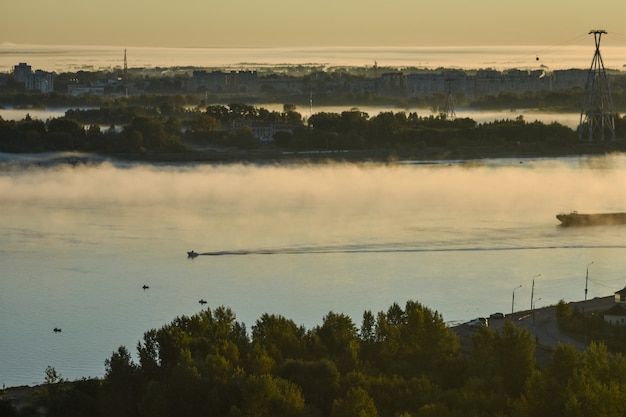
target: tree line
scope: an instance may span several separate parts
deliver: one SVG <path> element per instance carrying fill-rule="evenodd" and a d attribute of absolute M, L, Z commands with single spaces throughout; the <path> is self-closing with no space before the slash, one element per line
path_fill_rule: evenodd
<path fill-rule="evenodd" d="M 557 123 L 527 122 L 522 116 L 483 123 L 479 123 L 469 118 L 448 119 L 442 114 L 432 114 L 421 116 L 414 112 L 382 112 L 372 117 L 356 108 L 338 113 L 322 112 L 313 114 L 306 119 L 296 110 L 295 105 L 283 105 L 283 111 L 273 111 L 240 103 L 189 108 L 172 101 L 165 101 L 153 106 L 130 105 L 123 102 L 92 109 L 69 109 L 64 116 L 44 121 L 27 117 L 18 121 L 0 119 L 0 152 L 74 151 L 97 152 L 103 153 L 184 152 L 192 145 L 212 144 L 226 148 L 250 150 L 257 148 L 298 151 L 375 150 L 396 151 L 417 150 L 434 147 L 443 149 L 496 147 L 503 149 L 531 149 L 537 152 L 565 150 L 578 142 L 576 131 Z M 254 133 L 254 124 L 277 127 L 271 144 L 263 144 Z M 618 136 L 626 130 L 626 118 L 616 115 L 615 123 Z"/>
<path fill-rule="evenodd" d="M 46 369 L 46 382 L 40 390 L 37 404 L 18 411 L 7 401 L 0 401 L 0 410 L 4 416 L 38 415 L 37 406 L 44 407 L 47 416 L 85 416 L 98 417 L 153 416 L 306 417 L 445 417 L 500 416 L 504 417 L 621 416 L 626 386 L 626 357 L 610 353 L 603 343 L 592 343 L 586 351 L 580 352 L 570 345 L 557 345 L 545 366 L 538 366 L 535 357 L 535 340 L 529 332 L 507 321 L 499 333 L 486 327 L 475 329 L 470 351 L 461 349 L 458 336 L 444 322 L 440 314 L 411 299 L 404 306 L 394 303 L 385 311 L 365 311 L 359 326 L 347 315 L 330 311 L 320 325 L 307 329 L 280 315 L 264 313 L 248 331 L 228 307 L 206 308 L 193 316 L 181 316 L 160 328 L 147 331 L 137 345 L 135 357 L 122 345 L 105 362 L 105 378 L 64 381 L 53 368 Z"/>

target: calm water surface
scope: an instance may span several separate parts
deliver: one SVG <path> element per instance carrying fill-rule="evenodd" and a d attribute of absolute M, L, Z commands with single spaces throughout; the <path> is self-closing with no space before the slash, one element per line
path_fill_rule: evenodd
<path fill-rule="evenodd" d="M 104 360 L 121 344 L 133 351 L 144 332 L 201 310 L 198 299 L 206 299 L 209 307 L 228 306 L 249 329 L 263 313 L 281 314 L 308 328 L 318 325 L 329 311 L 348 313 L 359 326 L 364 310 L 385 311 L 392 303 L 416 300 L 441 313 L 447 322 L 463 321 L 497 311 L 510 312 L 513 288 L 522 285 L 515 293 L 515 309 L 529 309 L 531 284 L 534 276 L 536 306 L 583 299 L 586 267 L 590 262 L 589 298 L 608 295 L 626 286 L 626 227 L 560 228 L 554 214 L 563 211 L 625 211 L 626 157 L 475 161 L 468 163 L 430 164 L 407 161 L 394 165 L 326 165 L 289 167 L 236 165 L 159 166 L 126 164 L 93 159 L 93 163 L 72 167 L 65 163 L 66 155 L 0 155 L 0 266 L 0 382 L 8 386 L 41 383 L 49 364 L 68 379 L 104 375 Z M 187 260 L 187 250 L 210 254 Z"/>

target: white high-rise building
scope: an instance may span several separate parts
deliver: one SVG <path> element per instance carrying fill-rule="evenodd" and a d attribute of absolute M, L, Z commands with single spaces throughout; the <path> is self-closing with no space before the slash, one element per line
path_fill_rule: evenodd
<path fill-rule="evenodd" d="M 16 81 L 24 83 L 27 90 L 37 90 L 43 93 L 53 92 L 54 88 L 54 73 L 48 72 L 41 70 L 37 70 L 33 73 L 31 66 L 24 63 L 14 66 L 14 74 Z"/>

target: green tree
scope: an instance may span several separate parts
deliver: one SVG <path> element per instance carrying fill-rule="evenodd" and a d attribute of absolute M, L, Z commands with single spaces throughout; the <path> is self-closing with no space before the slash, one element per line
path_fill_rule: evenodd
<path fill-rule="evenodd" d="M 323 318 L 323 324 L 314 330 L 325 349 L 325 351 L 329 358 L 337 363 L 338 367 L 343 373 L 356 368 L 358 363 L 359 347 L 358 331 L 351 318 L 344 314 L 330 312 Z"/>
<path fill-rule="evenodd" d="M 277 375 L 294 383 L 300 387 L 303 395 L 307 404 L 321 411 L 323 415 L 328 415 L 330 412 L 339 387 L 340 374 L 335 364 L 327 359 L 322 359 L 318 361 L 288 360 L 277 370 Z"/>
<path fill-rule="evenodd" d="M 48 121 L 46 138 L 49 148 L 55 150 L 76 150 L 83 148 L 86 135 L 85 130 L 76 120 L 63 118 L 55 118 Z"/>
<path fill-rule="evenodd" d="M 558 344 L 553 353 L 551 361 L 544 370 L 534 370 L 526 383 L 525 389 L 517 405 L 520 410 L 528 417 L 557 416 L 563 415 L 565 406 L 569 396 L 568 387 L 574 374 L 580 370 L 582 365 L 582 353 L 578 352 L 571 344 Z"/>
<path fill-rule="evenodd" d="M 247 368 L 249 373 L 255 375 L 259 375 L 272 374 L 274 371 L 276 366 L 276 362 L 269 354 L 264 346 L 260 342 L 253 341 L 249 354 Z"/>
<path fill-rule="evenodd" d="M 234 120 L 257 120 L 259 116 L 259 110 L 253 106 L 242 103 L 233 103 L 228 105 L 231 119 Z"/>
<path fill-rule="evenodd" d="M 182 130 L 182 123 L 180 119 L 176 117 L 172 116 L 170 116 L 165 123 L 164 128 L 167 134 L 180 137 Z"/>
<path fill-rule="evenodd" d="M 570 305 L 563 300 L 562 299 L 557 303 L 556 312 L 557 320 L 568 320 L 570 319 L 572 315 L 572 311 Z"/>
<path fill-rule="evenodd" d="M 404 309 L 394 302 L 385 313 L 379 311 L 376 322 L 376 332 L 377 348 L 370 351 L 372 356 L 366 359 L 378 364 L 378 368 L 390 373 L 397 373 L 401 375 L 413 375 L 417 372 L 427 372 L 440 373 L 443 363 L 457 355 L 459 348 L 459 341 L 455 334 L 451 332 L 439 314 L 414 301 L 408 300 Z"/>
<path fill-rule="evenodd" d="M 294 417 L 306 416 L 304 400 L 299 389 L 296 385 L 285 380 L 268 375 L 250 376 L 244 384 L 242 405 L 240 413 L 234 413 L 243 417 L 273 417 L 277 416 Z"/>
<path fill-rule="evenodd" d="M 474 344 L 473 355 L 477 369 L 483 376 L 490 379 L 494 390 L 500 387 L 504 388 L 508 394 L 515 396 L 522 392 L 523 387 L 535 368 L 535 343 L 533 337 L 526 329 L 518 327 L 507 320 L 501 332 L 497 333 L 489 328 L 480 328 L 472 339 Z"/>
<path fill-rule="evenodd" d="M 303 124 L 303 120 L 302 115 L 294 110 L 295 111 L 285 111 L 284 116 L 285 122 L 294 126 L 300 126 Z"/>
<path fill-rule="evenodd" d="M 127 135 L 131 135 L 135 132 L 140 133 L 142 140 L 142 144 L 146 149 L 151 150 L 161 147 L 167 141 L 167 134 L 163 125 L 155 119 L 147 117 L 135 117 L 130 124 L 124 127 L 124 133 Z"/>
<path fill-rule="evenodd" d="M 592 343 L 584 353 L 577 352 L 571 345 L 559 345 L 554 352 L 553 359 L 545 372 L 535 371 L 527 383 L 526 391 L 520 402 L 519 410 L 529 416 L 543 416 L 547 415 L 562 416 L 583 416 L 616 417 L 623 414 L 621 403 L 626 393 L 626 383 L 623 372 L 626 365 L 622 356 L 609 354 L 604 344 Z"/>
<path fill-rule="evenodd" d="M 256 344 L 260 345 L 275 362 L 280 366 L 287 359 L 294 359 L 301 358 L 303 354 L 302 349 L 302 340 L 305 333 L 305 329 L 296 325 L 293 321 L 279 315 L 272 315 L 264 313 L 256 322 L 252 327 L 252 341 Z"/>
<path fill-rule="evenodd" d="M 274 143 L 277 147 L 282 148 L 288 148 L 292 146 L 293 139 L 294 135 L 292 133 L 285 131 L 277 131 L 274 135 L 273 137 Z"/>
<path fill-rule="evenodd" d="M 136 130 L 125 129 L 121 134 L 114 134 L 110 136 L 113 142 L 111 146 L 112 150 L 118 152 L 137 152 L 145 150 L 144 144 L 144 140 L 143 136 L 140 131 Z"/>
<path fill-rule="evenodd" d="M 238 148 L 248 150 L 260 147 L 260 142 L 254 136 L 252 130 L 246 126 L 229 135 L 231 136 L 232 144 Z"/>
<path fill-rule="evenodd" d="M 360 134 L 367 129 L 369 116 L 367 113 L 363 112 L 356 108 L 341 113 L 341 133 L 347 134 L 352 133 Z"/>
<path fill-rule="evenodd" d="M 104 416 L 130 417 L 138 415 L 138 407 L 139 401 L 142 396 L 142 383 L 138 367 L 134 364 L 128 351 L 123 345 L 109 358 L 105 362 L 105 377 L 103 385 L 103 392 Z"/>
<path fill-rule="evenodd" d="M 220 120 L 213 116 L 206 114 L 201 114 L 194 117 L 191 122 L 191 129 L 194 134 L 201 136 L 212 133 L 216 131 L 220 128 Z"/>
<path fill-rule="evenodd" d="M 333 113 L 322 112 L 311 115 L 309 118 L 308 121 L 309 126 L 316 130 L 320 131 L 331 132 L 340 130 L 340 115 Z"/>
<path fill-rule="evenodd" d="M 378 411 L 374 402 L 367 392 L 361 388 L 357 387 L 349 389 L 344 398 L 339 398 L 334 401 L 331 416 L 334 417 L 378 417 Z"/>
<path fill-rule="evenodd" d="M 360 331 L 360 337 L 362 341 L 366 343 L 370 343 L 374 342 L 376 337 L 375 330 L 375 318 L 373 314 L 369 309 L 363 313 L 362 323 Z"/>
<path fill-rule="evenodd" d="M 229 108 L 225 106 L 221 105 L 213 105 L 207 107 L 205 112 L 207 116 L 211 117 L 219 121 L 220 123 L 225 124 L 232 122 L 232 117 Z"/>
<path fill-rule="evenodd" d="M 58 383 L 63 381 L 61 374 L 57 372 L 55 368 L 51 366 L 48 366 L 45 371 L 45 377 L 44 382 L 49 385 Z"/>

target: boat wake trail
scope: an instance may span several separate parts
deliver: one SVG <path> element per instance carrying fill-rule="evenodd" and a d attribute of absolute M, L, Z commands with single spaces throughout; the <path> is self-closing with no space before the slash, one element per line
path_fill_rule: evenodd
<path fill-rule="evenodd" d="M 194 258 L 201 256 L 234 256 L 257 255 L 294 255 L 317 254 L 344 254 L 393 253 L 466 252 L 522 251 L 568 249 L 574 250 L 579 249 L 626 249 L 626 245 L 571 245 L 517 246 L 483 246 L 461 247 L 429 247 L 411 246 L 392 244 L 385 245 L 350 245 L 328 246 L 318 246 L 287 248 L 272 248 L 250 249 L 228 250 L 205 252 L 200 253 L 193 251 L 188 252 L 188 258 Z"/>

